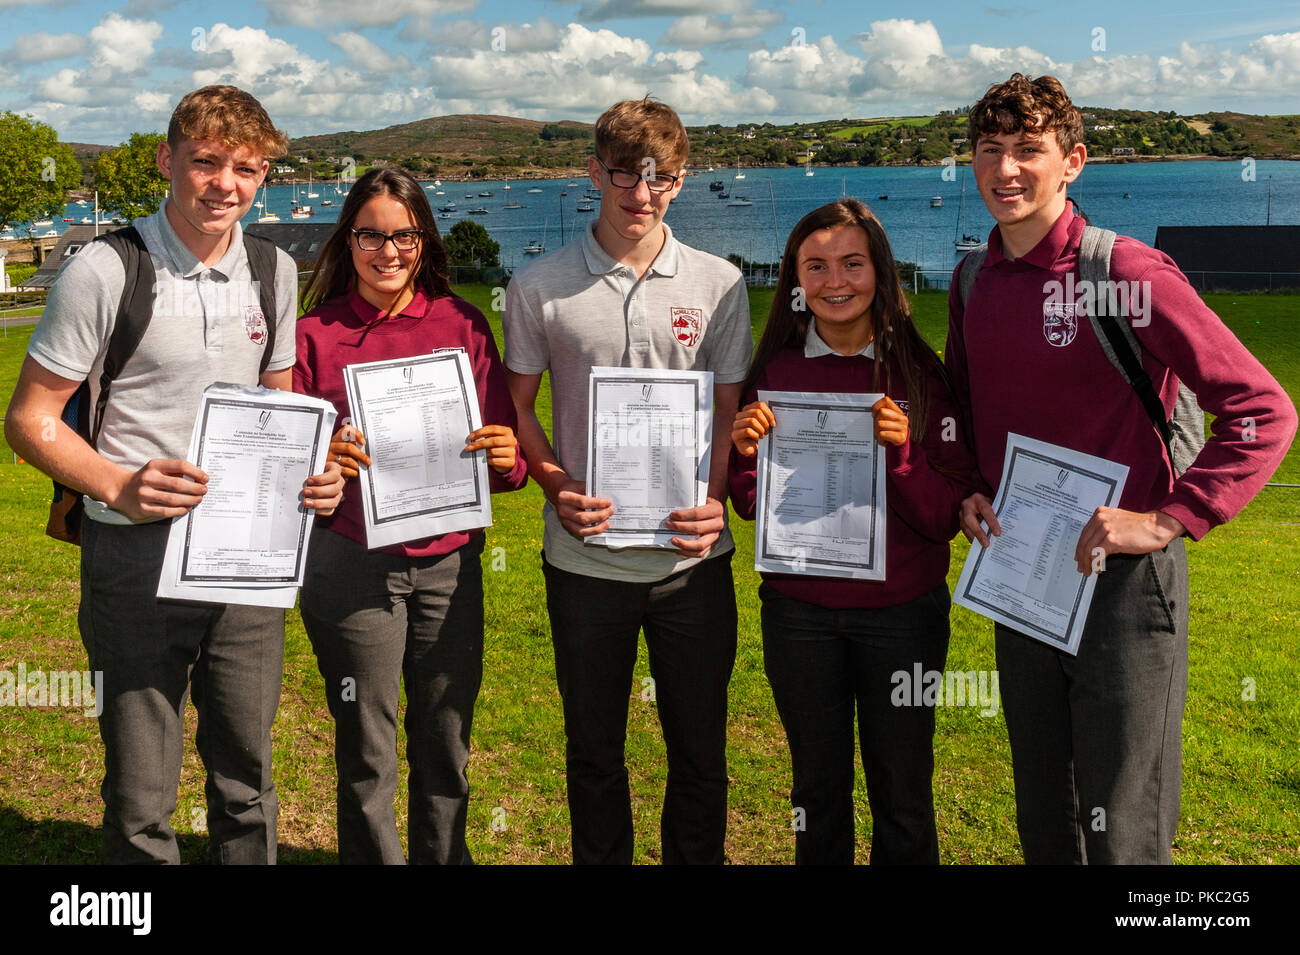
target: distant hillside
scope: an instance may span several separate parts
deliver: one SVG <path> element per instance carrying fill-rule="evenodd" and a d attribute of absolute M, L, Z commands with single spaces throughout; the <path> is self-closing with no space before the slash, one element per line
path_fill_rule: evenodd
<path fill-rule="evenodd" d="M 305 155 L 315 161 L 351 157 L 360 164 L 380 159 L 400 164 L 414 172 L 451 177 L 481 177 L 509 173 L 552 174 L 555 170 L 585 167 L 592 136 L 592 125 L 568 121 L 552 123 L 492 115 L 455 115 L 431 118 L 372 131 L 349 131 L 293 139 L 290 144 L 291 156 Z"/>
<path fill-rule="evenodd" d="M 359 167 L 397 162 L 418 175 L 456 179 L 579 175 L 591 150 L 592 125 L 573 121 L 551 123 L 492 115 L 455 115 L 431 118 L 378 130 L 337 132 L 291 140 L 293 177 L 331 178 L 341 171 L 344 157 L 351 157 Z M 811 161 L 815 165 L 902 165 L 939 163 L 950 157 L 968 163 L 971 151 L 964 108 L 929 116 L 831 120 L 802 124 L 749 123 L 687 127 L 691 137 L 690 167 L 789 166 Z M 1083 107 L 1086 145 L 1093 160 L 1126 161 L 1172 157 L 1240 157 L 1300 159 L 1300 117 L 1218 113 L 1181 116 L 1177 113 Z"/>
<path fill-rule="evenodd" d="M 99 155 L 117 147 L 94 144 L 78 143 L 66 143 L 73 151 L 81 167 L 82 173 L 82 191 L 87 191 L 93 190 L 93 169 L 95 160 Z"/>

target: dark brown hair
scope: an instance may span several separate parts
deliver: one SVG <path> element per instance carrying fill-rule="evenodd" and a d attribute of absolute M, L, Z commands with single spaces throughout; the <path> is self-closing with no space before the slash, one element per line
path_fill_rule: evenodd
<path fill-rule="evenodd" d="M 427 198 L 417 182 L 405 170 L 395 166 L 386 166 L 370 170 L 354 183 L 347 196 L 335 229 L 324 245 L 302 297 L 304 310 L 309 310 L 326 301 L 348 294 L 355 288 L 356 276 L 351 253 L 352 228 L 363 206 L 376 196 L 390 196 L 406 207 L 421 234 L 419 249 L 419 263 L 412 276 L 412 284 L 430 299 L 453 295 L 447 275 L 448 257 Z"/>
<path fill-rule="evenodd" d="M 639 172 L 643 160 L 648 157 L 666 173 L 678 174 L 684 169 L 689 153 L 689 139 L 678 114 L 670 107 L 647 97 L 641 100 L 626 100 L 615 104 L 605 111 L 597 121 L 594 132 L 597 155 L 609 166 Z"/>
<path fill-rule="evenodd" d="M 1080 112 L 1072 103 L 1061 83 L 1052 75 L 1044 75 L 1032 80 L 1020 73 L 1015 73 L 1005 82 L 990 87 L 982 99 L 971 108 L 968 116 L 972 147 L 977 146 L 980 137 L 1026 132 L 1044 135 L 1054 131 L 1063 154 L 1068 154 L 1083 139 L 1084 131 Z"/>
<path fill-rule="evenodd" d="M 873 389 L 889 390 L 891 368 L 898 368 L 908 399 L 908 417 L 912 430 L 919 436 L 924 434 L 930 403 L 929 382 L 932 375 L 946 382 L 947 378 L 942 362 L 916 329 L 885 231 L 876 216 L 858 199 L 844 198 L 811 211 L 796 224 L 788 239 L 782 259 L 779 277 L 769 316 L 742 389 L 742 396 L 750 394 L 765 367 L 785 348 L 803 348 L 812 314 L 806 305 L 799 309 L 793 307 L 798 283 L 798 253 L 805 240 L 816 231 L 842 226 L 853 226 L 864 230 L 877 285 L 870 309 L 874 348 Z"/>
<path fill-rule="evenodd" d="M 227 148 L 247 147 L 265 160 L 285 155 L 288 151 L 288 137 L 275 127 L 257 99 L 247 92 L 230 85 L 212 85 L 187 93 L 177 105 L 170 119 L 167 140 L 172 150 L 177 149 L 182 138 L 217 141 Z"/>

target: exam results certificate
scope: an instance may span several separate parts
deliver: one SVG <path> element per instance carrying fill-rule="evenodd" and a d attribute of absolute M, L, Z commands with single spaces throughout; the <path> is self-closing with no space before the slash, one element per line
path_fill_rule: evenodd
<path fill-rule="evenodd" d="M 1128 472 L 1127 466 L 1016 434 L 1008 434 L 1003 471 L 993 506 L 1002 534 L 991 539 L 988 549 L 972 542 L 952 600 L 1023 634 L 1076 656 L 1098 576 L 1079 572 L 1074 557 L 1080 533 L 1098 506 L 1118 507 Z"/>
<path fill-rule="evenodd" d="M 872 406 L 882 394 L 801 393 L 762 390 L 757 396 L 771 408 L 776 424 L 759 442 L 756 511 L 755 570 L 868 580 L 885 580 L 886 531 L 886 451 L 875 442 Z"/>
<path fill-rule="evenodd" d="M 630 368 L 592 367 L 589 380 L 587 483 L 589 496 L 612 500 L 615 509 L 607 532 L 587 538 L 585 543 L 612 547 L 637 546 L 672 548 L 671 539 L 680 535 L 664 526 L 670 512 L 703 505 L 707 500 L 711 444 L 713 393 L 713 372 Z"/>
<path fill-rule="evenodd" d="M 335 414 L 328 402 L 288 392 L 216 383 L 203 391 L 189 450 L 189 459 L 209 476 L 204 500 L 172 524 L 157 596 L 226 603 L 243 603 L 266 606 L 291 606 L 304 574 L 307 543 L 314 513 L 301 505 L 300 494 L 306 478 L 323 471 Z"/>
<path fill-rule="evenodd" d="M 454 349 L 416 356 L 350 365 L 343 370 L 352 419 L 365 437 L 372 465 L 360 468 L 359 482 L 368 548 L 374 549 L 452 532 L 489 527 L 492 523 L 486 450 L 465 454 L 466 437 L 482 425 L 470 360 L 464 350 Z"/>

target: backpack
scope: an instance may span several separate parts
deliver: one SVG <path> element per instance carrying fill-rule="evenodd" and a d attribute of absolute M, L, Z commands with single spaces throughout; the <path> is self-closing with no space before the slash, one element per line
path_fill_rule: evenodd
<path fill-rule="evenodd" d="M 1166 420 L 1163 406 L 1141 361 L 1141 346 L 1128 323 L 1109 313 L 1107 295 L 1093 294 L 1089 317 L 1096 339 L 1110 362 L 1135 392 L 1164 443 L 1176 477 L 1180 476 L 1192 465 L 1204 445 L 1204 414 L 1193 392 L 1181 381 L 1172 415 Z M 1094 289 L 1101 289 L 1100 283 L 1110 281 L 1110 262 L 1116 232 L 1085 225 L 1080 248 L 1080 280 Z M 958 278 L 960 299 L 964 308 L 987 254 L 987 244 L 983 244 L 965 257 L 959 267 Z"/>
<path fill-rule="evenodd" d="M 92 410 L 89 380 L 83 382 L 63 409 L 62 420 L 95 448 L 112 384 L 136 350 L 151 321 L 156 277 L 152 261 L 141 235 L 133 225 L 97 237 L 94 241 L 105 243 L 117 253 L 123 264 L 125 280 L 99 380 L 99 394 Z M 267 337 L 260 363 L 259 374 L 265 371 L 274 352 L 276 329 L 275 275 L 277 264 L 276 246 L 271 241 L 245 232 L 243 236 L 251 277 L 258 284 L 260 306 L 267 321 Z M 46 532 L 52 538 L 79 545 L 84 504 L 81 494 L 55 481 Z"/>

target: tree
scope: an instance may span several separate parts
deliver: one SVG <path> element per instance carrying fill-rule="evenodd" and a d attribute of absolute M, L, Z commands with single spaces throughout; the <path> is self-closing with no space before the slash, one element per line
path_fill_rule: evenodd
<path fill-rule="evenodd" d="M 474 221 L 462 220 L 455 223 L 444 237 L 450 264 L 454 265 L 487 267 L 499 265 L 499 243 L 491 239 L 486 229 Z"/>
<path fill-rule="evenodd" d="M 67 192 L 80 184 L 81 170 L 72 148 L 60 142 L 53 128 L 32 118 L 6 111 L 0 114 L 0 229 L 16 223 L 33 221 L 62 214 L 67 202 Z"/>
<path fill-rule="evenodd" d="M 162 134 L 133 133 L 128 142 L 122 144 L 116 149 L 101 154 L 95 162 L 95 181 L 101 207 L 130 219 L 149 215 L 158 210 L 169 184 L 157 169 L 156 158 L 158 146 L 165 138 Z"/>

